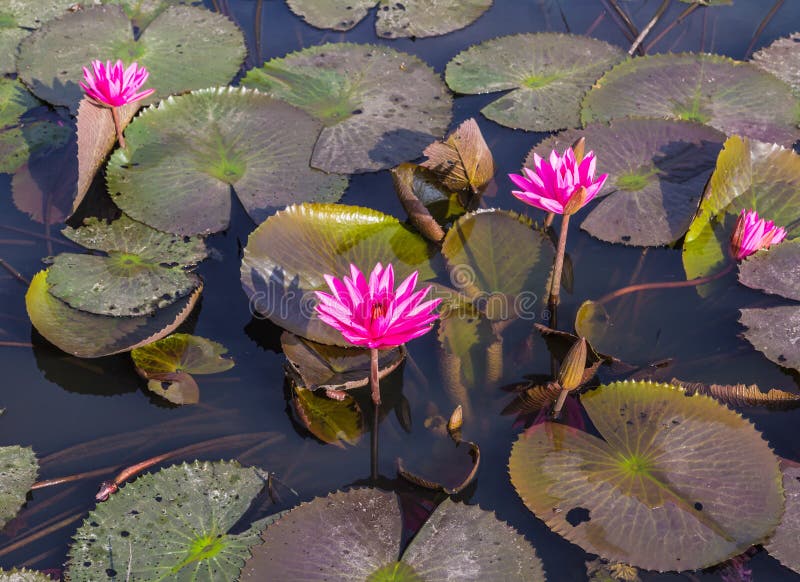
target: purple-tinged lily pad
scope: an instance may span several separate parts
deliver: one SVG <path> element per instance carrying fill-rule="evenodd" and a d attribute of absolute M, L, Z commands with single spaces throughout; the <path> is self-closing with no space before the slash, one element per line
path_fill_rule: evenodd
<path fill-rule="evenodd" d="M 786 37 L 775 40 L 772 44 L 756 52 L 752 57 L 752 62 L 757 66 L 773 74 L 791 86 L 796 93 L 800 94 L 800 31 Z"/>
<path fill-rule="evenodd" d="M 0 0 L 0 74 L 6 74 L 16 72 L 15 58 L 17 53 L 17 48 L 21 40 L 30 34 L 31 30 L 37 29 L 50 20 L 66 13 L 69 8 L 75 5 L 74 0 L 38 0 L 34 1 L 22 0 Z"/>
<path fill-rule="evenodd" d="M 762 290 L 768 293 L 800 301 L 800 238 L 783 242 L 765 251 L 758 252 L 741 262 L 739 268 L 739 281 L 749 287 Z"/>
<path fill-rule="evenodd" d="M 601 387 L 582 396 L 580 400 L 602 439 L 563 424 L 547 423 L 534 426 L 514 444 L 509 465 L 512 482 L 529 509 L 556 532 L 590 552 L 607 559 L 655 570 L 692 570 L 717 564 L 765 541 L 779 523 L 784 505 L 777 459 L 756 429 L 738 414 L 706 396 L 686 396 L 679 388 L 663 384 L 620 382 Z"/>
<path fill-rule="evenodd" d="M 584 97 L 582 115 L 583 124 L 626 117 L 645 117 L 693 121 L 708 124 L 726 134 L 737 134 L 789 146 L 800 137 L 797 121 L 798 101 L 786 83 L 753 65 L 716 55 L 687 53 L 679 54 L 668 53 L 631 59 L 616 66 L 597 81 L 593 89 Z"/>
<path fill-rule="evenodd" d="M 765 549 L 785 566 L 800 574 L 800 536 L 800 465 L 794 464 L 790 465 L 784 461 L 782 465 L 783 483 L 786 501 L 786 505 L 783 517 L 775 532 L 765 545 Z"/>
<path fill-rule="evenodd" d="M 545 157 L 554 149 L 561 152 L 581 137 L 585 137 L 587 150 L 594 150 L 598 156 L 598 173 L 608 173 L 609 177 L 599 196 L 608 195 L 594 207 L 581 225 L 584 230 L 603 241 L 639 246 L 668 245 L 683 236 L 694 216 L 708 178 L 713 170 L 725 136 L 713 128 L 697 123 L 655 119 L 617 119 L 607 123 L 592 123 L 582 130 L 568 130 L 543 141 L 532 150 L 524 164 L 533 169 L 533 152 Z"/>
<path fill-rule="evenodd" d="M 762 308 L 746 308 L 740 310 L 741 314 L 740 321 L 746 329 L 743 335 L 757 350 L 761 352 L 770 360 L 784 367 L 800 371 L 800 304 Z"/>

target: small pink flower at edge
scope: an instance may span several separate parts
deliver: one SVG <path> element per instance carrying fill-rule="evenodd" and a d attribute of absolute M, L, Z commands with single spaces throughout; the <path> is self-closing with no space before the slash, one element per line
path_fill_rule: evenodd
<path fill-rule="evenodd" d="M 378 262 L 371 273 L 368 281 L 355 265 L 350 264 L 350 277 L 345 276 L 341 280 L 326 274 L 325 279 L 332 293 L 315 292 L 319 300 L 316 310 L 320 320 L 341 332 L 345 339 L 356 346 L 384 349 L 399 346 L 430 331 L 431 325 L 439 316 L 434 311 L 442 299 L 424 300 L 431 288 L 427 287 L 418 291 L 414 290 L 419 274 L 415 271 L 394 290 L 394 270 L 391 264 L 384 267 Z"/>
<path fill-rule="evenodd" d="M 109 60 L 105 64 L 101 61 L 95 60 L 91 63 L 92 71 L 85 67 L 83 69 L 85 82 L 79 83 L 86 93 L 88 97 L 99 103 L 112 107 L 119 107 L 146 98 L 154 93 L 156 89 L 147 89 L 138 93 L 137 92 L 147 80 L 149 74 L 145 67 L 139 65 L 135 62 L 125 68 L 121 59 L 113 64 Z"/>
<path fill-rule="evenodd" d="M 740 261 L 761 249 L 765 249 L 784 240 L 786 236 L 786 232 L 784 228 L 776 226 L 773 221 L 768 221 L 760 218 L 755 210 L 747 210 L 743 209 L 739 215 L 730 243 L 731 254 L 736 260 Z"/>
<path fill-rule="evenodd" d="M 522 190 L 512 192 L 514 196 L 525 203 L 548 212 L 573 214 L 593 199 L 603 186 L 608 176 L 606 173 L 594 178 L 596 162 L 594 152 L 590 152 L 578 163 L 570 146 L 561 157 L 554 149 L 547 161 L 534 152 L 534 169 L 522 168 L 525 175 L 509 174 L 509 178 Z M 569 203 L 576 194 L 583 198 Z"/>

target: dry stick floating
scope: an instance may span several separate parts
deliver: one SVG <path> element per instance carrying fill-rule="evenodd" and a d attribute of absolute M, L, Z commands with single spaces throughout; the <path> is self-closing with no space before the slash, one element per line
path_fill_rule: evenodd
<path fill-rule="evenodd" d="M 0 257 L 0 266 L 4 268 L 8 272 L 17 280 L 26 286 L 26 287 L 30 285 L 30 281 L 29 281 L 18 271 L 13 267 L 6 261 Z"/>
<path fill-rule="evenodd" d="M 686 18 L 693 13 L 696 9 L 703 5 L 696 3 L 690 5 L 686 8 L 667 26 L 643 49 L 646 54 L 671 31 Z"/>
<path fill-rule="evenodd" d="M 769 22 L 781 7 L 785 0 L 777 0 L 773 6 L 761 22 L 754 34 L 749 45 L 748 46 L 743 58 L 745 60 L 749 58 L 758 39 Z"/>
<path fill-rule="evenodd" d="M 663 0 L 662 4 L 660 5 L 652 19 L 648 23 L 642 30 L 633 43 L 628 51 L 628 55 L 632 56 L 635 51 L 640 47 L 643 41 L 670 5 L 670 0 Z"/>
<path fill-rule="evenodd" d="M 605 5 L 618 16 L 614 19 L 627 39 L 632 42 L 638 35 L 638 31 L 633 23 L 625 12 L 621 8 L 615 0 L 602 0 Z"/>
<path fill-rule="evenodd" d="M 0 341 L 0 347 L 11 347 L 30 348 L 34 347 L 32 343 L 28 342 L 4 341 Z"/>
<path fill-rule="evenodd" d="M 0 229 L 2 229 L 27 235 L 34 238 L 38 238 L 63 245 L 68 247 L 82 249 L 80 246 L 66 239 L 60 239 L 52 237 L 48 235 L 39 233 L 8 225 L 0 224 Z"/>
<path fill-rule="evenodd" d="M 263 4 L 263 0 L 257 0 L 255 11 L 254 33 L 255 45 L 255 66 L 259 66 L 263 61 L 262 56 L 261 33 L 262 22 Z"/>
<path fill-rule="evenodd" d="M 110 473 L 119 467 L 119 464 L 72 475 L 35 482 L 31 487 L 31 490 L 35 490 L 42 489 L 47 487 L 69 483 Z"/>
<path fill-rule="evenodd" d="M 603 9 L 601 12 L 587 29 L 584 34 L 584 36 L 590 36 L 603 20 L 607 14 L 607 10 Z"/>

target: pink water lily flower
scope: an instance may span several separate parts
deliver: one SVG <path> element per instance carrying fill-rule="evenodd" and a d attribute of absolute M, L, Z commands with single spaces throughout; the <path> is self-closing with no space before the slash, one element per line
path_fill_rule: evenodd
<path fill-rule="evenodd" d="M 340 331 L 346 340 L 357 346 L 379 349 L 396 347 L 424 334 L 431 329 L 431 325 L 439 316 L 434 311 L 441 299 L 425 300 L 431 286 L 415 291 L 418 275 L 416 270 L 394 290 L 394 270 L 390 263 L 385 268 L 377 262 L 368 280 L 355 265 L 350 265 L 351 276 L 341 280 L 326 274 L 325 279 L 332 293 L 316 292 L 319 302 L 316 307 L 320 320 Z"/>
<path fill-rule="evenodd" d="M 594 152 L 589 152 L 578 164 L 573 148 L 569 147 L 561 157 L 554 149 L 547 160 L 534 153 L 534 169 L 522 168 L 525 175 L 509 174 L 510 179 L 523 190 L 512 192 L 514 196 L 525 203 L 549 212 L 561 214 L 573 214 L 593 199 L 605 183 L 608 175 L 603 173 L 596 180 L 594 176 L 596 163 Z"/>
<path fill-rule="evenodd" d="M 743 209 L 738 217 L 730 245 L 731 253 L 735 259 L 740 261 L 761 249 L 765 249 L 784 240 L 787 234 L 784 228 L 776 226 L 774 222 L 761 219 L 755 210 L 748 211 Z"/>
<path fill-rule="evenodd" d="M 145 67 L 139 65 L 135 62 L 126 68 L 120 59 L 112 65 L 111 61 L 104 62 L 94 59 L 91 64 L 93 71 L 85 67 L 83 69 L 85 82 L 79 83 L 89 97 L 98 103 L 113 107 L 119 107 L 146 98 L 154 93 L 156 89 L 147 89 L 138 93 L 137 92 L 147 80 L 149 74 Z"/>

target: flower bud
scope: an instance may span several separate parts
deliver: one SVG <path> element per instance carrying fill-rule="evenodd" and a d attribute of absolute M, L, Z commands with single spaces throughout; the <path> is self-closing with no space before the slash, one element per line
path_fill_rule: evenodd
<path fill-rule="evenodd" d="M 583 207 L 586 201 L 588 193 L 587 189 L 585 187 L 581 186 L 574 192 L 564 207 L 564 215 L 571 215 L 575 213 Z"/>
<path fill-rule="evenodd" d="M 558 382 L 562 389 L 568 391 L 574 390 L 582 384 L 584 372 L 586 366 L 587 350 L 587 344 L 585 338 L 580 338 L 570 349 L 564 359 L 560 368 L 558 378 Z"/>
<path fill-rule="evenodd" d="M 575 158 L 576 164 L 580 165 L 584 157 L 585 153 L 585 137 L 581 137 L 577 140 L 576 140 L 572 146 L 573 153 Z"/>

